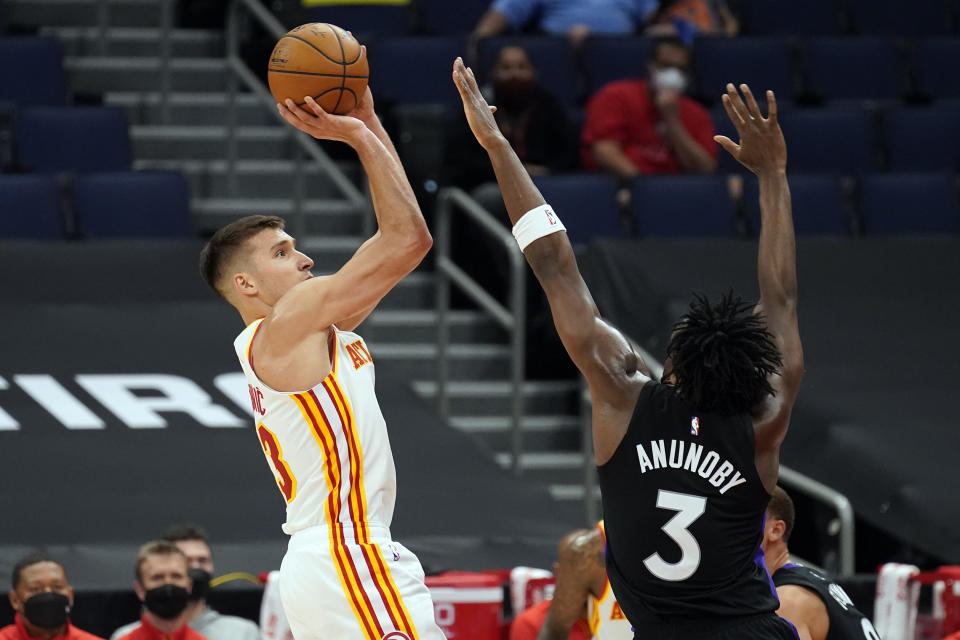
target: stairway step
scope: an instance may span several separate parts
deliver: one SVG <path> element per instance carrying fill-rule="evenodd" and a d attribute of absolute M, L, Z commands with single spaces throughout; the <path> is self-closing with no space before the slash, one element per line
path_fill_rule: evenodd
<path fill-rule="evenodd" d="M 93 26 L 98 24 L 101 0 L 5 0 L 4 9 L 8 25 L 33 27 L 48 26 Z M 161 21 L 161 0 L 108 0 L 108 25 L 127 27 L 146 27 L 159 25 Z"/>
<path fill-rule="evenodd" d="M 161 61 L 156 58 L 96 57 L 65 57 L 64 66 L 70 79 L 73 92 L 94 93 L 100 94 L 119 91 L 135 91 L 150 92 L 162 87 Z M 199 91 L 203 92 L 224 91 L 227 87 L 228 74 L 232 73 L 225 58 L 171 58 L 169 65 L 169 90 L 174 91 Z"/>
<path fill-rule="evenodd" d="M 583 455 L 578 451 L 574 452 L 568 451 L 554 451 L 552 452 L 525 452 L 521 454 L 521 467 L 524 471 L 551 472 L 568 473 L 572 471 L 583 471 Z M 512 456 L 509 452 L 500 451 L 494 454 L 495 461 L 504 468 L 510 468 Z"/>
<path fill-rule="evenodd" d="M 451 416 L 447 422 L 461 431 L 483 435 L 499 434 L 512 432 L 512 417 L 504 415 L 487 416 L 468 415 L 470 416 Z M 521 417 L 521 429 L 525 434 L 575 431 L 579 433 L 580 421 L 576 416 L 557 414 L 538 415 L 527 413 Z"/>
<path fill-rule="evenodd" d="M 170 92 L 168 107 L 169 113 L 169 124 L 225 126 L 228 119 L 228 94 L 223 92 Z M 104 96 L 104 103 L 124 108 L 132 125 L 164 123 L 162 95 L 156 92 L 138 92 L 108 91 Z M 280 123 L 280 119 L 275 110 L 270 108 L 256 95 L 244 92 L 238 92 L 235 101 L 237 124 L 243 126 L 266 126 Z"/>
<path fill-rule="evenodd" d="M 385 310 L 412 310 L 429 308 L 435 305 L 435 279 L 434 274 L 426 271 L 415 271 L 402 279 L 381 301 L 377 308 L 378 312 Z"/>
<path fill-rule="evenodd" d="M 513 385 L 508 380 L 499 381 L 455 381 L 448 383 L 447 390 L 451 415 L 462 415 L 491 416 L 511 414 Z M 576 382 L 560 381 L 526 381 L 523 386 L 524 410 L 526 414 L 553 414 L 562 413 L 576 418 L 579 410 L 578 397 L 578 386 Z M 436 382 L 432 380 L 419 380 L 413 384 L 418 394 L 432 402 L 436 397 Z"/>
<path fill-rule="evenodd" d="M 156 57 L 160 55 L 162 34 L 162 30 L 155 27 L 110 27 L 102 35 L 99 26 L 83 27 L 42 27 L 40 34 L 54 36 L 62 42 L 65 56 Z M 173 57 L 216 57 L 223 56 L 225 52 L 225 44 L 223 35 L 220 31 L 197 29 L 173 29 L 170 34 L 170 52 Z"/>
<path fill-rule="evenodd" d="M 229 164 L 224 160 L 137 160 L 134 168 L 143 169 L 177 170 L 183 173 L 189 184 L 193 198 L 264 199 L 291 199 L 296 189 L 298 163 L 288 160 L 238 161 L 236 166 L 235 193 L 230 193 Z M 316 162 L 304 162 L 299 165 L 302 172 L 303 187 L 306 199 L 343 199 L 342 193 Z M 348 175 L 358 173 L 357 164 L 344 162 L 337 165 Z M 355 234 L 360 232 L 360 220 L 358 216 Z"/>
<path fill-rule="evenodd" d="M 499 344 L 451 344 L 449 351 L 449 375 L 451 379 L 480 379 L 503 378 L 509 373 L 510 353 L 509 348 Z M 436 377 L 437 357 L 437 345 L 433 343 L 419 343 L 403 344 L 382 343 L 369 345 L 374 361 L 389 362 L 391 370 L 409 379 L 429 379 Z"/>
<path fill-rule="evenodd" d="M 582 502 L 586 495 L 586 489 L 583 483 L 557 483 L 548 485 L 548 489 L 551 495 L 555 500 L 566 501 L 577 501 Z M 601 493 L 598 485 L 594 485 L 593 498 L 599 503 L 601 499 Z"/>
<path fill-rule="evenodd" d="M 138 125 L 130 127 L 134 156 L 139 159 L 168 159 L 173 158 L 222 159 L 228 156 L 228 128 L 221 126 L 189 126 Z M 263 126 L 259 127 L 242 127 L 237 130 L 238 158 L 277 159 L 288 159 L 294 157 L 295 149 L 290 130 L 279 126 Z"/>
<path fill-rule="evenodd" d="M 378 342 L 396 342 L 403 343 L 436 341 L 438 332 L 436 311 L 428 309 L 420 310 L 376 310 L 363 325 L 363 334 L 367 340 Z M 475 311 L 460 310 L 449 312 L 449 334 L 452 342 L 491 342 L 505 340 L 506 333 L 488 315 Z"/>
<path fill-rule="evenodd" d="M 222 226 L 247 215 L 276 215 L 284 218 L 291 232 L 297 233 L 298 223 L 291 199 L 234 199 L 216 198 L 206 199 L 193 197 L 191 205 L 198 231 L 202 233 L 211 233 Z M 355 237 L 360 232 L 362 225 L 361 215 L 349 201 L 339 199 L 305 200 L 305 210 L 308 218 L 304 221 L 307 233 Z M 343 265 L 332 262 L 343 256 L 333 256 L 329 262 L 318 254 L 310 253 L 311 257 L 318 261 L 317 270 L 332 271 Z"/>

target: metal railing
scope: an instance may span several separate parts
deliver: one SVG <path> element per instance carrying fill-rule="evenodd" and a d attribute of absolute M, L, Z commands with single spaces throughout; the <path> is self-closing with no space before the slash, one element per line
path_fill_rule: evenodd
<path fill-rule="evenodd" d="M 239 153 L 237 100 L 241 84 L 258 97 L 265 107 L 276 114 L 276 102 L 266 86 L 247 65 L 240 54 L 240 44 L 245 20 L 252 19 L 279 41 L 288 31 L 266 7 L 257 0 L 231 0 L 226 17 L 226 57 L 230 71 L 227 86 L 228 97 L 226 118 L 228 134 L 227 157 L 228 192 L 234 197 L 238 191 L 237 168 Z M 287 129 L 295 149 L 295 185 L 293 199 L 294 227 L 298 236 L 306 232 L 304 158 L 313 159 L 332 181 L 343 196 L 359 210 L 365 212 L 364 220 L 365 230 L 372 232 L 373 219 L 370 202 L 311 137 L 287 125 Z"/>
<path fill-rule="evenodd" d="M 436 398 L 438 411 L 446 419 L 449 415 L 449 401 L 447 385 L 449 381 L 449 307 L 450 285 L 454 284 L 510 334 L 511 360 L 511 468 L 516 473 L 521 473 L 523 397 L 526 336 L 525 332 L 526 278 L 526 263 L 511 233 L 499 222 L 465 192 L 455 187 L 440 189 L 437 201 L 437 215 L 435 239 L 436 263 L 436 296 L 438 331 L 437 377 Z M 450 219 L 455 209 L 474 221 L 481 231 L 497 240 L 508 256 L 510 267 L 510 278 L 509 308 L 500 303 L 454 262 L 451 256 Z"/>
<path fill-rule="evenodd" d="M 792 489 L 797 490 L 835 509 L 838 515 L 839 526 L 837 531 L 838 545 L 838 577 L 847 578 L 855 574 L 855 530 L 854 513 L 851 503 L 845 495 L 799 472 L 781 464 L 779 470 L 779 482 Z M 588 388 L 584 382 L 581 392 L 581 442 L 583 454 L 584 497 L 586 522 L 591 524 L 597 522 L 600 517 L 598 506 L 594 496 L 597 492 L 596 466 L 592 445 L 592 405 Z M 654 378 L 659 380 L 662 376 L 662 364 L 650 356 L 648 352 L 634 345 L 647 364 Z"/>
<path fill-rule="evenodd" d="M 173 25 L 174 0 L 160 0 L 159 40 L 158 47 L 160 66 L 160 78 L 159 87 L 162 123 L 166 124 L 170 123 L 169 97 L 171 90 L 171 65 L 172 47 L 171 36 Z M 99 0 L 97 7 L 97 24 L 99 52 L 101 56 L 108 56 L 108 34 L 110 19 L 110 13 L 109 0 Z"/>

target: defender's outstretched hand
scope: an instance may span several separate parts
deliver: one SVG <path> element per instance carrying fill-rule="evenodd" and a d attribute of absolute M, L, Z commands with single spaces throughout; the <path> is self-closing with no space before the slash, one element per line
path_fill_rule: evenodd
<path fill-rule="evenodd" d="M 752 93 L 746 84 L 740 84 L 740 90 L 746 98 L 746 104 L 732 83 L 726 85 L 727 93 L 722 96 L 722 103 L 740 138 L 738 145 L 725 136 L 715 136 L 714 140 L 730 153 L 735 159 L 755 174 L 767 171 L 785 170 L 787 158 L 786 144 L 777 120 L 777 106 L 773 91 L 767 91 L 768 115 L 764 118 Z"/>
<path fill-rule="evenodd" d="M 492 145 L 506 141 L 492 115 L 496 111 L 496 107 L 488 105 L 479 88 L 472 70 L 464 65 L 462 58 L 457 57 L 453 66 L 452 78 L 462 98 L 465 114 L 471 130 L 479 142 L 484 148 L 489 150 Z"/>
<path fill-rule="evenodd" d="M 285 104 L 278 103 L 278 111 L 285 120 L 298 129 L 318 139 L 326 139 L 347 142 L 355 138 L 357 134 L 366 129 L 364 122 L 357 118 L 349 115 L 336 115 L 325 112 L 311 96 L 305 97 L 306 106 L 312 113 L 296 105 L 293 100 L 288 98 Z M 369 98 L 369 103 L 372 109 L 372 99 L 366 93 L 358 106 L 354 111 L 365 108 L 363 101 Z"/>

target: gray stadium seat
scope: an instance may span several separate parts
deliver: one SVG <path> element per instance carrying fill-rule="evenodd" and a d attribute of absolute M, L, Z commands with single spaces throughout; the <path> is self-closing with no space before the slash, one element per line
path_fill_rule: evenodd
<path fill-rule="evenodd" d="M 66 85 L 62 60 L 62 48 L 59 41 L 52 37 L 8 36 L 0 38 L 0 102 L 8 102 L 24 106 L 42 105 L 49 106 L 60 106 L 65 104 L 65 89 Z"/>
<path fill-rule="evenodd" d="M 21 168 L 32 171 L 45 172 L 75 171 L 80 172 L 115 171 L 128 170 L 131 166 L 131 149 L 127 121 L 123 111 L 116 107 L 33 107 L 18 110 L 15 115 L 14 131 L 17 161 Z"/>
<path fill-rule="evenodd" d="M 74 202 L 77 229 L 80 234 L 87 237 L 185 237 L 192 233 L 187 186 L 183 176 L 176 172 L 132 172 L 123 172 L 85 175 L 78 178 L 75 185 Z"/>
<path fill-rule="evenodd" d="M 636 178 L 632 186 L 632 208 L 636 231 L 641 235 L 702 237 L 707 236 L 731 236 L 734 231 L 734 210 L 725 176 L 711 175 L 688 176 L 670 175 L 666 176 L 643 176 Z"/>
<path fill-rule="evenodd" d="M 535 176 L 534 182 L 548 203 L 552 205 L 563 222 L 571 242 L 576 245 L 588 243 L 594 236 L 621 236 L 621 217 L 616 200 L 617 183 L 612 176 L 604 174 L 570 174 L 563 175 Z"/>
<path fill-rule="evenodd" d="M 791 194 L 794 225 L 796 233 L 806 235 L 849 235 L 851 231 L 852 212 L 845 188 L 843 179 L 835 175 L 789 175 L 789 183 Z M 751 233 L 755 234 L 759 233 L 761 220 L 758 196 L 758 181 L 749 176 L 745 181 L 744 204 L 748 223 Z"/>
<path fill-rule="evenodd" d="M 63 237 L 63 224 L 61 208 L 57 185 L 53 177 L 46 175 L 21 175 L 0 175 L 0 238 L 22 238 L 51 239 Z"/>
<path fill-rule="evenodd" d="M 952 174 L 875 174 L 863 177 L 860 181 L 860 211 L 864 232 L 871 235 L 880 234 L 932 233 L 960 233 L 960 210 L 958 206 L 956 185 Z"/>

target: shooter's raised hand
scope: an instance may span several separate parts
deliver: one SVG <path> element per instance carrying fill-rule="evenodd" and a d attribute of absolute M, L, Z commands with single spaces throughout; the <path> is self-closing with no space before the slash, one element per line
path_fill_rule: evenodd
<path fill-rule="evenodd" d="M 735 159 L 755 174 L 771 171 L 782 171 L 786 169 L 787 154 L 785 141 L 777 120 L 777 106 L 773 91 L 767 91 L 768 115 L 764 118 L 752 93 L 746 84 L 741 84 L 739 88 L 746 100 L 741 97 L 732 83 L 727 83 L 727 91 L 722 97 L 722 104 L 741 138 L 738 145 L 725 136 L 715 136 L 714 140 L 730 153 Z"/>

